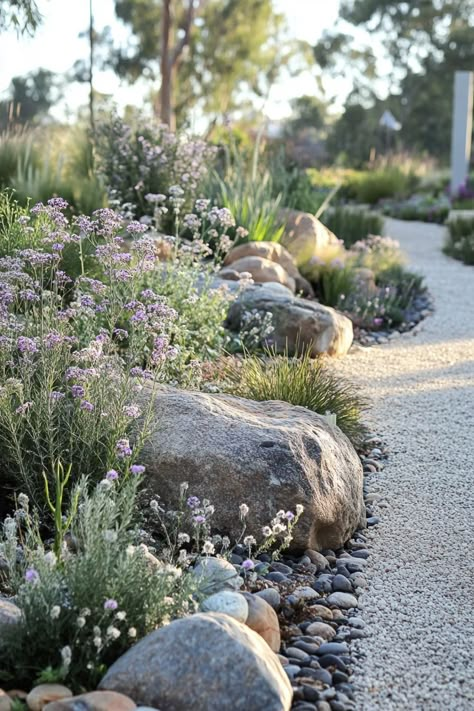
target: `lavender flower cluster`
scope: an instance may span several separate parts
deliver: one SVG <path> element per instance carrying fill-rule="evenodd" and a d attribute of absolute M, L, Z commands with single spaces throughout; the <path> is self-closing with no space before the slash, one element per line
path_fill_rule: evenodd
<path fill-rule="evenodd" d="M 173 133 L 165 126 L 150 122 L 145 122 L 133 129 L 122 121 L 117 115 L 99 127 L 97 146 L 99 168 L 107 186 L 110 198 L 115 206 L 127 209 L 137 218 L 154 213 L 151 201 L 146 199 L 147 195 L 168 195 L 171 186 L 179 185 L 183 192 L 182 197 L 184 210 L 188 211 L 198 195 L 201 186 L 214 159 L 215 149 L 201 140 L 189 140 Z"/>
<path fill-rule="evenodd" d="M 153 242 L 144 234 L 147 228 L 136 222 L 125 223 L 123 217 L 108 209 L 98 210 L 91 217 L 79 216 L 70 221 L 66 215 L 67 202 L 59 197 L 31 208 L 29 221 L 22 220 L 18 229 L 34 229 L 38 248 L 22 250 L 14 256 L 0 259 L 0 438 L 4 453 L 4 465 L 14 478 L 20 475 L 32 494 L 48 460 L 51 471 L 55 467 L 44 453 L 48 451 L 73 464 L 74 471 L 96 475 L 97 462 L 127 460 L 126 467 L 135 466 L 134 457 L 138 455 L 128 444 L 128 433 L 137 419 L 144 414 L 133 399 L 145 380 L 153 381 L 167 361 L 176 357 L 177 349 L 171 344 L 168 327 L 176 318 L 176 312 L 151 289 L 141 289 L 143 274 L 153 269 L 156 258 Z M 71 243 L 78 244 L 87 239 L 95 248 L 95 259 L 100 279 L 84 275 L 76 280 L 74 298 L 70 301 L 71 281 L 60 267 L 63 250 Z M 124 231 L 135 236 L 130 252 L 125 250 Z"/>

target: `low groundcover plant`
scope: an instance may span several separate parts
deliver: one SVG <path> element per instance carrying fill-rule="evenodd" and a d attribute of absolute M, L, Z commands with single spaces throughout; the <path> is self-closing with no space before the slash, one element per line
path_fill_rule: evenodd
<path fill-rule="evenodd" d="M 77 509 L 72 516 L 69 541 L 57 554 L 42 541 L 37 512 L 30 512 L 28 498 L 24 494 L 18 497 L 18 509 L 4 521 L 0 549 L 3 565 L 3 586 L 13 594 L 22 613 L 18 624 L 2 626 L 0 638 L 0 680 L 18 683 L 32 683 L 37 677 L 70 683 L 76 690 L 94 688 L 109 665 L 139 639 L 166 621 L 196 610 L 197 581 L 185 569 L 159 561 L 148 553 L 146 546 L 141 545 L 136 519 L 135 500 L 141 476 L 131 476 L 123 482 L 109 472 L 89 494 L 86 480 L 78 482 L 79 497 Z"/>

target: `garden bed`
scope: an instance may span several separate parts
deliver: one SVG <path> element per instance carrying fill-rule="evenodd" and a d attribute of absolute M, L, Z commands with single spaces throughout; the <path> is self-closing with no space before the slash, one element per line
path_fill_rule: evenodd
<path fill-rule="evenodd" d="M 0 432 L 4 521 L 0 537 L 0 684 L 17 697 L 13 708 L 41 708 L 58 711 L 75 708 L 70 695 L 94 691 L 115 695 L 81 699 L 87 708 L 133 709 L 138 704 L 164 709 L 198 707 L 227 710 L 354 709 L 349 642 L 364 635 L 356 613 L 357 597 L 366 585 L 364 527 L 376 524 L 363 478 L 381 468 L 387 454 L 377 438 L 367 438 L 364 395 L 331 368 L 328 356 L 347 354 L 356 331 L 412 327 L 426 307 L 422 278 L 407 271 L 398 245 L 388 238 L 368 234 L 381 223 L 375 216 L 338 210 L 329 215 L 341 229 L 341 240 L 312 215 L 288 208 L 274 195 L 270 174 L 224 173 L 209 183 L 215 151 L 202 142 L 176 137 L 163 128 L 132 130 L 116 118 L 99 132 L 98 162 L 111 205 L 81 216 L 60 196 L 28 207 L 3 193 L 0 206 Z"/>

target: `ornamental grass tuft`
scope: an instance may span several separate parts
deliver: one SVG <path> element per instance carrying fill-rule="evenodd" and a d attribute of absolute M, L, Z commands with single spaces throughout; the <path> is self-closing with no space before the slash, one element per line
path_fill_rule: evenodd
<path fill-rule="evenodd" d="M 265 358 L 246 355 L 241 363 L 232 360 L 226 371 L 226 376 L 231 384 L 229 389 L 236 395 L 259 401 L 279 400 L 295 405 L 302 406 L 320 415 L 335 414 L 337 425 L 351 441 L 357 446 L 368 432 L 362 420 L 363 413 L 368 405 L 365 399 L 360 395 L 355 386 L 336 375 L 323 358 L 311 359 L 309 348 L 300 349 L 299 357 L 277 356 L 274 350 L 267 350 Z"/>

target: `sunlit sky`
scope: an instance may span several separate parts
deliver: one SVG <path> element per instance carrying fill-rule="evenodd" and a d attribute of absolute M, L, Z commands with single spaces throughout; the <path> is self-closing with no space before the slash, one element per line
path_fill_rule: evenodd
<path fill-rule="evenodd" d="M 4 95 L 13 76 L 22 75 L 40 67 L 61 73 L 70 70 L 76 60 L 87 57 L 88 48 L 86 39 L 79 37 L 79 33 L 88 27 L 89 0 L 38 0 L 44 22 L 34 37 L 18 37 L 14 31 L 2 34 L 0 38 L 0 94 Z M 338 14 L 339 0 L 274 0 L 275 7 L 286 14 L 291 36 L 314 44 L 324 30 L 333 27 Z M 292 78 L 284 77 L 273 87 L 265 112 L 274 120 L 289 114 L 289 101 L 293 98 L 305 94 L 319 94 L 314 71 Z M 120 81 L 111 71 L 96 73 L 95 88 L 100 92 L 111 94 L 119 107 L 128 104 L 140 106 L 151 85 L 139 82 L 132 86 Z M 128 30 L 115 19 L 113 0 L 94 0 L 95 29 L 100 30 L 108 24 L 112 27 L 113 36 L 122 42 L 128 36 Z M 87 102 L 87 89 L 86 85 L 72 84 L 67 88 L 64 102 L 54 110 L 57 118 L 74 117 L 79 106 Z M 332 83 L 328 90 L 332 95 L 337 95 L 341 105 L 345 95 L 350 88 L 350 82 L 342 79 Z"/>

